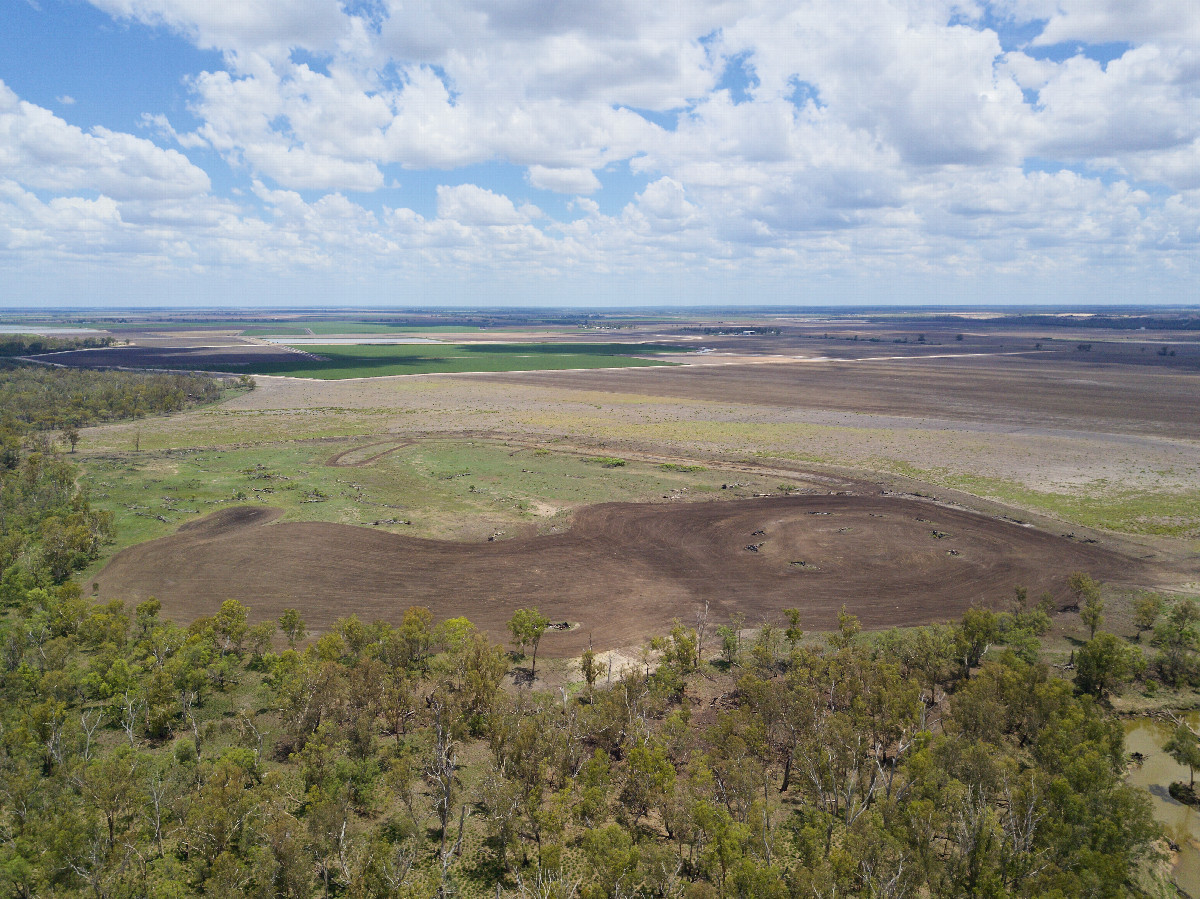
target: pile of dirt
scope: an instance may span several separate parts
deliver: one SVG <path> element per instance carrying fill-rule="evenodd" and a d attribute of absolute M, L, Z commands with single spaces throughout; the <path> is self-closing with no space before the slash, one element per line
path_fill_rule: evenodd
<path fill-rule="evenodd" d="M 548 633 L 541 650 L 547 655 L 576 656 L 592 638 L 597 649 L 627 646 L 668 629 L 675 618 L 693 622 L 699 604 L 710 603 L 710 622 L 718 623 L 741 611 L 751 627 L 789 607 L 800 607 L 805 628 L 829 629 L 843 603 L 869 627 L 919 624 L 956 618 L 973 603 L 995 603 L 1011 597 L 1014 585 L 1026 585 L 1034 597 L 1047 589 L 1064 598 L 1068 574 L 1082 569 L 1101 579 L 1136 583 L 1144 564 L 1095 544 L 1084 544 L 1018 524 L 913 498 L 878 495 L 810 495 L 690 504 L 603 504 L 579 510 L 569 532 L 479 543 L 426 540 L 333 523 L 277 522 L 278 510 L 259 507 L 230 508 L 180 529 L 176 534 L 123 550 L 98 577 L 101 597 L 135 603 L 156 595 L 168 615 L 181 622 L 214 611 L 228 597 L 250 605 L 256 619 L 271 619 L 293 606 L 318 630 L 347 615 L 398 622 L 409 605 L 427 605 L 438 619 L 464 615 L 499 641 L 507 638 L 506 624 L 516 608 L 536 606 L 553 621 L 571 621 L 573 629 Z"/>
<path fill-rule="evenodd" d="M 238 506 L 215 512 L 201 519 L 185 523 L 179 528 L 177 533 L 192 539 L 203 538 L 218 538 L 251 527 L 270 523 L 281 516 L 282 510 L 268 507 L 250 506 Z"/>

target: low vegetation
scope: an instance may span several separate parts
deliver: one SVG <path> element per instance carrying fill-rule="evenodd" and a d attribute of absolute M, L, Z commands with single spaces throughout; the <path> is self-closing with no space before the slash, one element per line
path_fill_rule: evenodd
<path fill-rule="evenodd" d="M 8 589 L 46 582 L 59 583 L 97 558 L 103 543 L 112 537 L 114 514 L 93 506 L 86 490 L 77 486 L 77 472 L 59 453 L 66 444 L 73 452 L 80 437 L 78 428 L 91 422 L 175 411 L 193 403 L 215 400 L 223 392 L 220 384 L 207 377 L 143 375 L 114 372 L 96 373 L 11 364 L 0 366 L 0 575 Z M 52 439 L 50 431 L 59 430 L 58 439 Z"/>
<path fill-rule="evenodd" d="M 151 451 L 152 437 L 127 432 L 119 452 L 77 454 L 82 479 L 95 506 L 114 514 L 118 532 L 114 549 L 171 533 L 184 523 L 233 503 L 259 502 L 285 510 L 286 520 L 330 520 L 396 530 L 405 534 L 436 537 L 472 535 L 455 529 L 473 521 L 477 537 L 537 520 L 535 504 L 561 508 L 607 501 L 644 501 L 680 490 L 696 496 L 713 496 L 720 488 L 720 472 L 682 472 L 634 462 L 607 469 L 565 449 L 537 450 L 496 440 L 424 440 L 397 448 L 386 446 L 363 449 L 362 457 L 393 449 L 370 464 L 359 466 L 325 464 L 340 448 L 352 464 L 354 446 L 372 441 L 318 443 L 295 441 L 248 447 Z M 212 430 L 226 423 L 220 412 L 202 412 Z M 316 489 L 326 498 L 320 503 L 306 502 L 305 490 Z M 396 518 L 409 522 L 402 526 L 385 523 Z M 753 479 L 756 488 L 767 489 L 768 483 Z"/>
<path fill-rule="evenodd" d="M 994 498 L 1010 505 L 1043 513 L 1084 526 L 1126 533 L 1178 537 L 1194 537 L 1200 534 L 1200 491 L 1193 489 L 1183 490 L 1125 489 L 1121 485 L 1104 482 L 1057 492 L 1033 489 L 1009 479 L 953 473 L 945 470 L 919 468 L 903 463 L 891 463 L 888 467 L 900 473 L 926 482 L 964 490 L 978 496 Z"/>
<path fill-rule="evenodd" d="M 681 351 L 676 347 L 628 344 L 419 344 L 303 345 L 303 352 L 270 357 L 240 365 L 238 370 L 251 374 L 280 375 L 322 379 L 338 379 L 413 374 L 636 367 L 670 364 L 664 361 L 637 358 L 632 354 L 657 354 Z M 189 362 L 190 366 L 203 370 L 222 370 L 220 360 L 207 365 L 201 361 Z"/>

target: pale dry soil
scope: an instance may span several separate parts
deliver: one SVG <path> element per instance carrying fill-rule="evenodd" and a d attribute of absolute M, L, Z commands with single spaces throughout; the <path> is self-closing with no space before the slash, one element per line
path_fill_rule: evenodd
<path fill-rule="evenodd" d="M 146 449 L 267 443 L 317 437 L 468 431 L 561 436 L 613 447 L 637 447 L 689 458 L 734 458 L 765 454 L 782 459 L 896 473 L 935 471 L 962 476 L 1003 479 L 1036 491 L 1063 492 L 1117 488 L 1128 491 L 1186 491 L 1200 489 L 1200 374 L 1139 376 L 1139 371 L 1059 371 L 1049 382 L 1045 372 L 1014 367 L 991 382 L 981 360 L 916 360 L 858 364 L 816 363 L 474 375 L 428 375 L 331 382 L 258 377 L 258 389 L 217 407 L 159 420 L 108 425 L 87 431 L 85 450 L 131 450 L 136 433 Z"/>

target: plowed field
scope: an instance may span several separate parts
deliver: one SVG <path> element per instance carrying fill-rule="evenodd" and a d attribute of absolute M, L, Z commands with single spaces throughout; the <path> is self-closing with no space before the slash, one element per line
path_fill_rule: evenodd
<path fill-rule="evenodd" d="M 698 604 L 710 602 L 710 622 L 721 623 L 740 610 L 751 627 L 793 605 L 801 609 L 806 629 L 829 629 L 843 603 L 869 627 L 918 624 L 954 618 L 974 602 L 995 603 L 1011 596 L 1013 585 L 1024 584 L 1035 598 L 1046 589 L 1065 599 L 1067 574 L 1082 569 L 1101 579 L 1136 584 L 1143 564 L 1094 544 L 1085 544 L 1005 521 L 917 499 L 878 495 L 812 495 L 687 504 L 603 504 L 580 509 L 568 533 L 481 543 L 424 540 L 339 524 L 278 522 L 279 511 L 263 507 L 229 508 L 184 527 L 171 536 L 131 547 L 118 554 L 98 577 L 101 598 L 138 602 L 153 594 L 178 622 L 213 612 L 225 598 L 237 598 L 251 607 L 255 619 L 275 619 L 285 607 L 299 608 L 311 627 L 320 630 L 342 615 L 398 622 L 407 606 L 427 605 L 438 619 L 463 615 L 501 641 L 514 608 L 536 606 L 554 621 L 571 621 L 571 631 L 547 633 L 542 654 L 576 656 L 592 638 L 597 649 L 627 646 L 667 629 L 674 617 L 693 622 Z"/>

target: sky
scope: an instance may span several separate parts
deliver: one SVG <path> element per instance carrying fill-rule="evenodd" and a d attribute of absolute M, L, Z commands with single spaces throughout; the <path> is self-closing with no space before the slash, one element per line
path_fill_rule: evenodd
<path fill-rule="evenodd" d="M 0 0 L 0 307 L 329 305 L 488 306 L 1181 303 L 1200 303 L 1200 4 L 1193 0 L 603 0 Z"/>

